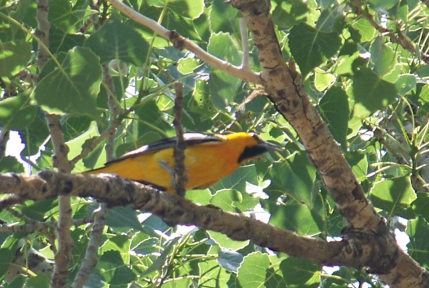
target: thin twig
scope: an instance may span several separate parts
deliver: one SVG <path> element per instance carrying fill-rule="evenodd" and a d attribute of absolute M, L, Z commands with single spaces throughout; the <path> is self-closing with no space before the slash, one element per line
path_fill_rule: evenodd
<path fill-rule="evenodd" d="M 181 124 L 183 104 L 183 87 L 181 83 L 175 81 L 174 86 L 176 96 L 174 108 L 174 118 L 173 123 L 175 128 L 177 140 L 176 141 L 176 145 L 174 148 L 173 156 L 174 160 L 174 169 L 175 179 L 174 183 L 176 192 L 179 196 L 184 196 L 186 192 L 186 184 L 188 180 L 186 173 L 185 160 L 185 150 L 187 146 L 184 137 L 184 132 Z"/>
<path fill-rule="evenodd" d="M 0 143 L 0 158 L 3 158 L 5 155 L 7 143 L 9 141 L 10 135 L 10 131 L 6 128 L 2 127 L 4 128 L 1 128 Z"/>
<path fill-rule="evenodd" d="M 118 106 L 115 97 L 116 97 L 115 92 L 115 88 L 113 83 L 113 79 L 109 72 L 109 66 L 107 63 L 103 63 L 102 68 L 103 66 L 103 81 L 106 86 L 108 96 L 109 118 L 110 127 L 113 127 L 114 122 L 118 115 Z M 105 149 L 106 151 L 106 158 L 107 162 L 114 160 L 114 145 L 115 133 L 116 129 L 112 129 L 107 137 Z"/>
<path fill-rule="evenodd" d="M 363 3 L 359 0 L 352 0 L 349 2 L 353 5 L 356 14 L 362 17 L 370 23 L 372 27 L 373 27 L 379 32 L 383 35 L 390 37 L 391 42 L 398 44 L 403 48 L 407 50 L 412 54 L 421 59 L 429 66 L 429 55 L 422 52 L 415 43 L 412 42 L 406 35 L 399 31 L 397 33 L 382 26 L 377 23 L 369 12 L 362 8 Z"/>
<path fill-rule="evenodd" d="M 37 0 L 37 13 L 36 18 L 38 23 L 37 36 L 44 45 L 38 45 L 37 65 L 40 71 L 47 60 L 49 56 L 49 52 L 47 48 L 49 44 L 49 34 L 50 24 L 48 20 L 48 13 L 49 7 L 48 0 Z"/>
<path fill-rule="evenodd" d="M 98 260 L 97 256 L 98 248 L 101 242 L 107 214 L 108 209 L 103 203 L 98 210 L 94 211 L 93 215 L 94 217 L 94 222 L 89 239 L 90 239 L 86 250 L 85 257 L 82 262 L 80 269 L 72 285 L 73 288 L 81 288 L 87 280 L 92 270 L 96 265 Z"/>
<path fill-rule="evenodd" d="M 240 28 L 240 32 L 242 43 L 242 54 L 243 52 L 242 59 L 242 63 L 241 68 L 244 70 L 248 70 L 249 68 L 249 50 L 247 38 L 247 27 L 244 18 L 240 18 L 239 22 Z"/>
<path fill-rule="evenodd" d="M 100 136 L 89 144 L 84 150 L 84 151 L 70 161 L 73 166 L 80 160 L 84 158 L 86 156 L 99 144 L 108 136 L 115 131 L 117 127 L 121 124 L 122 118 L 123 117 L 118 117 L 120 118 L 115 119 L 110 127 L 103 132 Z"/>
<path fill-rule="evenodd" d="M 118 0 L 107 0 L 117 9 L 134 21 L 148 27 L 160 36 L 170 41 L 174 44 L 174 47 L 180 50 L 186 49 L 192 52 L 203 61 L 213 67 L 221 70 L 235 77 L 251 83 L 262 84 L 258 74 L 254 73 L 251 71 L 235 66 L 212 55 L 208 53 L 192 42 L 182 37 L 175 32 L 170 31 L 159 24 L 155 21 L 135 11 Z"/>
<path fill-rule="evenodd" d="M 88 3 L 91 10 L 91 14 L 89 17 L 78 30 L 78 32 L 85 33 L 92 24 L 94 24 L 94 31 L 97 31 L 99 25 L 97 24 L 99 20 L 98 13 L 99 15 L 99 10 L 100 4 L 99 6 L 99 1 L 95 2 L 93 1 L 95 0 L 89 0 Z"/>

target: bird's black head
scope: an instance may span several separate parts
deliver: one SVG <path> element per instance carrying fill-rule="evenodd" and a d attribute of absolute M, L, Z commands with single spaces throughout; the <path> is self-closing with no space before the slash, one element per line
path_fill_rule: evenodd
<path fill-rule="evenodd" d="M 257 135 L 253 134 L 254 143 L 251 145 L 246 146 L 243 151 L 240 155 L 237 161 L 240 163 L 251 159 L 261 155 L 267 152 L 272 150 L 277 151 L 282 151 L 283 147 L 269 143 L 266 142 L 259 138 Z"/>

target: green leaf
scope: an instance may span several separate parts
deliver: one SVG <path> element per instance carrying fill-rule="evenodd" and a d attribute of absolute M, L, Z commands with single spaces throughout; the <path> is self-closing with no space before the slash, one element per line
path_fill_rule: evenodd
<path fill-rule="evenodd" d="M 96 108 L 95 102 L 97 95 L 100 90 L 100 84 L 102 80 L 102 70 L 97 56 L 87 48 L 77 47 L 68 52 L 66 57 L 59 67 L 44 77 L 37 85 L 34 91 L 35 97 L 39 105 L 41 105 L 49 112 L 56 113 L 60 112 L 72 114 L 85 115 L 95 118 L 99 118 L 99 114 Z"/>
<path fill-rule="evenodd" d="M 10 42 L 4 42 L 3 44 L 0 40 L 0 77 L 8 77 L 10 78 L 21 70 L 26 67 L 32 55 L 31 51 L 32 49 L 31 43 L 30 43 L 24 39 Z"/>
<path fill-rule="evenodd" d="M 11 282 L 5 285 L 5 288 L 23 288 L 25 283 L 26 283 L 27 277 L 21 274 L 21 275 L 16 276 Z"/>
<path fill-rule="evenodd" d="M 376 9 L 389 9 L 393 7 L 398 1 L 399 0 L 369 0 L 369 3 Z"/>
<path fill-rule="evenodd" d="M 249 240 L 243 241 L 235 241 L 231 239 L 227 236 L 221 233 L 216 232 L 212 231 L 205 232 L 209 235 L 210 239 L 211 239 L 218 245 L 223 248 L 228 249 L 235 251 L 239 250 L 245 247 L 249 244 Z"/>
<path fill-rule="evenodd" d="M 289 43 L 290 50 L 301 71 L 303 78 L 314 68 L 325 62 L 336 54 L 340 48 L 341 40 L 337 32 L 332 32 L 328 33 L 319 31 L 309 25 L 301 23 L 293 27 L 290 32 Z"/>
<path fill-rule="evenodd" d="M 302 236 L 310 235 L 314 235 L 320 233 L 320 230 L 312 215 L 311 211 L 306 205 L 292 201 L 288 201 L 286 205 L 281 206 L 270 203 L 270 209 L 271 217 L 268 223 L 282 229 L 293 231 Z"/>
<path fill-rule="evenodd" d="M 158 243 L 159 245 L 159 239 L 157 238 L 148 238 L 138 244 L 133 250 L 134 252 L 146 255 L 156 252 L 159 252 L 159 248 Z"/>
<path fill-rule="evenodd" d="M 286 282 L 278 269 L 276 269 L 277 267 L 275 268 L 269 268 L 265 271 L 267 271 L 266 276 L 266 282 L 265 287 L 269 288 L 273 287 L 274 288 L 287 287 L 287 286 Z"/>
<path fill-rule="evenodd" d="M 252 253 L 243 258 L 244 260 L 238 270 L 238 274 L 237 278 L 242 288 L 243 287 L 264 287 L 266 272 L 267 268 L 271 265 L 267 254 L 263 254 L 258 252 L 255 253 Z"/>
<path fill-rule="evenodd" d="M 416 200 L 412 203 L 412 207 L 414 211 L 417 215 L 419 215 L 423 216 L 426 221 L 429 221 L 429 194 L 423 193 L 418 193 L 417 196 Z"/>
<path fill-rule="evenodd" d="M 429 241 L 426 240 L 429 238 L 429 226 L 427 221 L 422 217 L 418 217 L 415 219 L 408 221 L 407 226 L 406 232 L 410 238 L 410 241 L 407 245 L 408 250 L 408 254 L 421 265 L 423 265 L 427 270 L 429 267 Z"/>
<path fill-rule="evenodd" d="M 331 87 L 326 93 L 321 100 L 318 107 L 321 113 L 326 120 L 328 124 L 329 129 L 336 141 L 338 141 L 345 150 L 347 146 L 346 138 L 348 126 L 349 114 L 350 114 L 349 109 L 348 97 L 346 93 L 339 87 Z"/>
<path fill-rule="evenodd" d="M 212 195 L 207 188 L 203 190 L 190 190 L 186 192 L 185 198 L 192 201 L 194 203 L 202 205 L 208 205 L 212 196 Z"/>
<path fill-rule="evenodd" d="M 128 63 L 131 63 L 137 66 L 142 66 L 147 56 L 149 49 L 149 45 L 143 37 L 131 26 L 125 23 L 122 23 L 114 17 L 112 17 L 104 24 L 100 30 L 90 36 L 85 43 L 85 47 L 90 48 L 96 55 L 100 57 L 100 62 L 104 63 L 111 60 L 118 59 Z"/>
<path fill-rule="evenodd" d="M 233 251 L 226 249 L 220 248 L 218 252 L 218 256 L 217 260 L 218 264 L 228 271 L 232 272 L 237 273 L 241 263 L 242 263 L 243 259 L 243 255 L 239 252 Z"/>
<path fill-rule="evenodd" d="M 88 153 L 88 155 L 83 158 L 82 161 L 85 167 L 92 169 L 96 167 L 98 167 L 100 162 L 106 162 L 102 159 L 105 158 L 100 156 L 104 155 L 103 156 L 105 155 L 104 144 L 105 146 L 105 141 L 101 141 L 101 143 L 96 146 L 92 151 Z M 82 146 L 82 151 L 86 149 L 90 144 L 98 138 L 99 137 L 91 137 L 93 138 L 87 140 Z"/>
<path fill-rule="evenodd" d="M 169 132 L 169 131 L 173 131 L 171 124 L 167 122 L 163 114 L 158 107 L 154 99 L 148 101 L 145 105 L 136 111 L 139 118 L 137 129 L 139 138 L 144 136 L 149 132 L 156 132 L 161 133 L 165 136 L 161 138 L 165 138 Z"/>
<path fill-rule="evenodd" d="M 215 194 L 210 201 L 210 205 L 211 204 L 219 208 L 223 211 L 233 212 L 237 212 L 237 208 L 240 212 L 244 212 L 250 208 L 254 208 L 259 201 L 258 199 L 254 198 L 246 193 L 235 190 L 225 189 L 227 190 L 218 190 Z"/>
<path fill-rule="evenodd" d="M 106 225 L 112 227 L 125 227 L 134 229 L 142 232 L 146 232 L 138 220 L 135 210 L 131 209 L 130 206 L 118 206 L 111 209 L 109 209 L 106 220 Z"/>
<path fill-rule="evenodd" d="M 363 18 L 360 18 L 360 19 L 356 21 L 351 25 L 354 29 L 358 30 L 361 36 L 361 42 L 366 42 L 373 39 L 376 33 L 376 31 L 374 27 L 372 27 L 370 22 Z M 384 0 L 380 0 L 382 1 Z"/>
<path fill-rule="evenodd" d="M 195 84 L 195 88 L 190 99 L 188 103 L 188 109 L 193 112 L 201 115 L 200 120 L 204 120 L 212 118 L 216 113 L 216 111 L 213 105 L 210 94 L 210 85 L 207 81 L 201 80 L 196 80 Z"/>
<path fill-rule="evenodd" d="M 251 182 L 249 183 L 257 184 L 257 176 L 255 166 L 254 164 L 249 164 L 251 165 L 242 166 L 235 170 L 232 174 L 221 179 L 217 184 L 213 185 L 210 189 L 212 191 L 217 191 L 223 189 L 235 189 L 239 191 L 245 191 L 246 182 Z"/>
<path fill-rule="evenodd" d="M 11 264 L 13 259 L 14 259 L 15 255 L 18 245 L 18 239 L 11 235 L 5 241 L 2 245 L 0 251 L 0 278 L 3 279 Z"/>
<path fill-rule="evenodd" d="M 38 153 L 41 146 L 46 140 L 50 135 L 47 126 L 46 122 L 39 117 L 37 115 L 34 120 L 28 127 L 24 129 L 19 131 L 20 137 L 23 144 L 25 144 L 25 149 L 21 152 L 21 156 L 30 156 Z"/>
<path fill-rule="evenodd" d="M 227 282 L 230 278 L 230 274 L 225 270 L 220 267 L 217 261 L 213 260 L 205 260 L 207 261 L 202 261 L 198 263 L 199 271 L 199 275 L 201 275 L 199 279 L 199 285 L 196 287 L 227 287 Z M 190 286 L 185 286 L 188 287 Z"/>
<path fill-rule="evenodd" d="M 214 0 L 210 8 L 209 21 L 211 31 L 215 33 L 222 32 L 239 35 L 239 19 L 236 15 L 240 12 L 228 3 L 222 0 Z"/>
<path fill-rule="evenodd" d="M 188 58 L 183 58 L 179 59 L 177 68 L 179 72 L 185 75 L 190 73 L 192 72 L 198 67 L 202 65 L 201 61 L 197 60 L 199 59 L 194 58 L 186 57 Z M 203 82 L 205 81 L 199 80 L 197 80 Z"/>
<path fill-rule="evenodd" d="M 391 215 L 400 215 L 405 212 L 412 202 L 417 198 L 415 193 L 411 186 L 409 176 L 399 177 L 401 178 L 388 179 L 384 180 L 375 184 L 370 192 L 370 198 L 369 198 L 375 207 L 382 209 L 387 212 Z"/>
<path fill-rule="evenodd" d="M 19 130 L 23 129 L 33 122 L 36 115 L 36 106 L 29 106 L 29 97 L 26 95 L 21 95 L 19 96 L 11 97 L 0 101 L 0 126 L 4 129 Z"/>
<path fill-rule="evenodd" d="M 156 259 L 151 266 L 146 269 L 141 275 L 140 273 L 140 277 L 143 277 L 162 268 L 165 264 L 166 259 L 169 257 L 173 248 L 177 243 L 180 237 L 176 237 L 178 238 L 175 238 L 170 242 L 168 244 L 164 249 L 161 255 L 158 257 Z"/>
<path fill-rule="evenodd" d="M 404 96 L 409 92 L 413 90 L 416 86 L 417 85 L 417 81 L 415 76 L 410 74 L 403 74 L 402 76 L 401 74 L 395 83 L 395 86 L 397 90 L 399 95 Z"/>
<path fill-rule="evenodd" d="M 315 28 L 320 31 L 325 32 L 332 32 L 332 30 L 336 27 L 334 26 L 337 22 L 335 21 L 339 18 L 342 18 L 342 13 L 344 12 L 336 7 L 331 8 L 327 7 L 327 8 L 323 9 L 317 21 L 316 26 Z"/>
<path fill-rule="evenodd" d="M 355 59 L 359 57 L 359 53 L 357 52 L 353 53 L 355 54 L 349 55 L 343 55 L 339 57 L 333 72 L 339 75 L 350 74 L 351 76 L 352 72 L 352 65 Z"/>
<path fill-rule="evenodd" d="M 89 127 L 88 130 L 83 133 L 82 133 L 77 137 L 67 142 L 66 143 L 70 150 L 69 154 L 68 155 L 69 159 L 72 159 L 78 155 L 82 152 L 82 148 L 87 141 L 92 138 L 100 135 L 98 131 L 98 128 L 95 122 L 93 122 L 95 121 L 91 122 Z M 82 161 L 79 161 L 76 165 L 74 171 L 82 172 L 85 169 L 82 163 Z M 97 164 L 95 165 L 100 165 L 105 163 L 103 156 L 104 150 L 101 157 L 98 160 Z"/>
<path fill-rule="evenodd" d="M 97 267 L 102 269 L 103 273 L 101 275 L 109 284 L 116 285 L 126 284 L 130 283 L 136 279 L 136 274 L 129 268 L 125 266 L 121 257 L 118 251 L 106 251 L 100 258 Z"/>
<path fill-rule="evenodd" d="M 0 173 L 14 172 L 15 173 L 21 173 L 25 172 L 23 165 L 19 162 L 18 161 L 15 157 L 11 156 L 7 156 L 0 159 Z"/>
<path fill-rule="evenodd" d="M 392 48 L 384 44 L 384 37 L 377 37 L 373 42 L 370 49 L 371 56 L 371 60 L 374 64 L 374 70 L 378 76 L 382 77 L 391 73 L 395 67 L 397 63 L 395 53 Z"/>
<path fill-rule="evenodd" d="M 45 199 L 32 203 L 28 203 L 23 204 L 22 213 L 27 217 L 34 220 L 39 221 L 43 220 L 46 216 L 45 217 L 46 212 L 47 212 L 53 209 L 58 206 L 58 202 L 57 199 Z"/>
<path fill-rule="evenodd" d="M 313 165 L 310 164 L 306 155 L 301 152 L 289 157 L 288 161 L 274 163 L 269 171 L 269 177 L 272 181 L 270 186 L 264 190 L 269 194 L 277 192 L 286 193 L 298 202 L 305 203 L 310 206 L 312 205 L 314 195 L 312 194 L 313 186 L 316 174 L 316 170 Z"/>
<path fill-rule="evenodd" d="M 48 3 L 49 10 L 48 17 L 49 22 L 55 26 L 69 33 L 74 33 L 76 30 L 75 24 L 81 23 L 77 17 L 77 15 L 71 11 L 71 6 L 69 0 L 49 0 Z"/>
<path fill-rule="evenodd" d="M 309 10 L 306 4 L 299 0 L 288 0 L 284 1 L 279 1 L 279 2 L 272 13 L 272 17 L 274 22 L 278 27 L 279 30 L 289 29 L 298 23 L 304 20 Z"/>
<path fill-rule="evenodd" d="M 168 8 L 163 19 L 162 24 L 166 29 L 177 31 L 181 36 L 189 39 L 194 40 L 200 41 L 201 39 L 196 29 L 192 20 L 176 13 L 176 12 Z"/>
<path fill-rule="evenodd" d="M 164 8 L 167 4 L 167 7 L 179 14 L 192 19 L 196 19 L 203 13 L 204 9 L 204 4 L 203 0 L 147 0 L 147 5 L 154 6 L 160 8 Z"/>
<path fill-rule="evenodd" d="M 358 150 L 355 151 L 351 151 L 344 155 L 349 164 L 352 168 L 353 173 L 356 177 L 359 182 L 365 181 L 367 179 L 368 165 L 367 155 L 364 151 Z"/>
<path fill-rule="evenodd" d="M 315 75 L 314 82 L 315 88 L 319 91 L 323 91 L 327 88 L 328 88 L 333 84 L 335 80 L 335 76 L 332 74 L 326 72 L 319 68 L 315 68 Z"/>
<path fill-rule="evenodd" d="M 31 288 L 48 288 L 50 283 L 50 279 L 44 273 L 40 272 L 39 272 L 36 277 L 32 277 L 28 279 L 28 280 L 26 283 L 26 287 Z"/>
<path fill-rule="evenodd" d="M 320 276 L 321 266 L 310 261 L 305 259 L 299 258 L 289 257 L 281 262 L 280 267 L 283 274 L 284 278 L 288 285 L 296 285 L 299 287 L 309 287 L 308 285 L 317 285 L 314 287 L 318 287 Z"/>
<path fill-rule="evenodd" d="M 394 84 L 388 82 L 379 78 L 373 71 L 365 67 L 356 67 L 354 70 L 353 83 L 349 92 L 352 94 L 355 101 L 354 115 L 361 118 L 365 118 L 376 111 L 386 108 L 390 104 L 396 99 L 397 92 Z"/>
<path fill-rule="evenodd" d="M 213 103 L 217 109 L 224 109 L 226 105 L 232 101 L 236 92 L 239 87 L 241 80 L 231 76 L 228 74 L 219 70 L 211 71 L 209 83 Z M 229 34 L 223 33 L 211 35 L 207 49 L 209 53 L 234 65 L 240 65 L 241 61 L 241 54 L 238 49 L 237 44 L 233 40 Z"/>
<path fill-rule="evenodd" d="M 53 52 L 51 53 L 57 54 L 61 52 L 65 52 L 66 53 L 74 47 L 79 46 L 84 46 L 85 37 L 84 35 L 70 34 L 65 33 L 64 31 L 54 26 L 50 28 L 49 35 L 49 49 Z"/>
<path fill-rule="evenodd" d="M 419 95 L 419 99 L 423 100 L 424 102 L 429 103 L 429 85 L 424 85 L 421 90 L 420 94 Z"/>
<path fill-rule="evenodd" d="M 73 116 L 69 117 L 68 117 L 63 120 L 64 121 L 61 126 L 61 130 L 64 136 L 64 140 L 66 141 L 70 141 L 74 139 L 84 133 L 88 131 L 93 123 L 91 118 L 86 116 L 72 117 Z"/>

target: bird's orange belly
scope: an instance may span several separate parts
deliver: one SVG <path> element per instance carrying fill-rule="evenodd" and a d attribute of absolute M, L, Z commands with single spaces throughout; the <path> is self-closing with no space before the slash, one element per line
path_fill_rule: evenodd
<path fill-rule="evenodd" d="M 196 151 L 192 146 L 185 150 L 185 161 L 186 173 L 188 177 L 188 181 L 186 185 L 186 190 L 201 188 L 206 188 L 214 184 L 224 177 L 232 173 L 239 166 L 236 161 L 232 160 L 228 157 L 234 155 L 224 155 L 217 153 L 217 147 L 208 144 L 206 147 L 200 147 Z M 151 155 L 144 155 L 134 158 L 127 159 L 128 164 L 124 162 L 127 173 L 117 173 L 119 176 L 144 183 L 148 183 L 158 187 L 164 187 L 168 191 L 173 192 L 172 183 L 172 178 L 174 167 L 174 161 L 172 157 L 173 149 L 167 149 Z M 139 166 L 130 173 L 130 166 Z"/>

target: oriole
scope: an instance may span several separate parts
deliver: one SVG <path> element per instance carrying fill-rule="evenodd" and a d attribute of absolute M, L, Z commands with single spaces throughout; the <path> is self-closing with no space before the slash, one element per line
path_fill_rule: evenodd
<path fill-rule="evenodd" d="M 230 174 L 235 170 L 243 163 L 264 153 L 270 150 L 276 150 L 280 151 L 282 147 L 265 142 L 253 133 L 237 133 L 225 135 L 215 134 L 191 133 L 185 133 L 184 136 L 187 146 L 185 153 L 185 164 L 188 181 L 186 185 L 186 190 L 197 189 L 205 189 L 215 184 L 222 178 Z M 85 172 L 85 174 L 93 174 L 106 173 L 115 174 L 121 177 L 153 186 L 164 191 L 171 192 L 175 191 L 172 185 L 172 175 L 174 167 L 173 150 L 176 143 L 176 137 L 165 139 L 141 147 L 131 152 L 116 160 L 106 163 L 104 167 Z"/>

